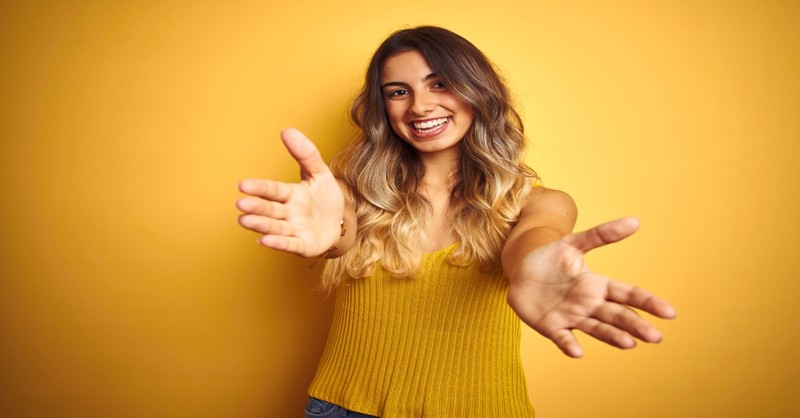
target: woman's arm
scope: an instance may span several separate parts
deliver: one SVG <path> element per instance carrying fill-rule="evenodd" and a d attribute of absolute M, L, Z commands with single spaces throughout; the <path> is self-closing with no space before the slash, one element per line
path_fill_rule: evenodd
<path fill-rule="evenodd" d="M 667 302 L 644 290 L 611 279 L 591 271 L 584 262 L 583 255 L 590 250 L 628 237 L 638 229 L 639 221 L 631 217 L 617 220 L 577 233 L 570 233 L 575 221 L 575 204 L 569 196 L 559 191 L 544 190 L 532 195 L 522 212 L 520 220 L 510 234 L 502 253 L 503 268 L 509 278 L 508 303 L 523 321 L 538 332 L 551 340 L 568 356 L 581 357 L 583 352 L 571 330 L 578 329 L 595 338 L 620 348 L 633 348 L 636 344 L 634 337 L 646 342 L 655 343 L 661 341 L 661 335 L 652 325 L 638 315 L 632 308 L 640 309 L 662 318 L 673 318 L 676 312 Z"/>
<path fill-rule="evenodd" d="M 519 220 L 510 233 L 502 250 L 501 259 L 504 271 L 509 278 L 513 278 L 520 267 L 525 256 L 532 251 L 572 232 L 577 218 L 577 208 L 572 198 L 567 194 L 561 191 L 539 187 L 533 187 L 521 211 Z"/>

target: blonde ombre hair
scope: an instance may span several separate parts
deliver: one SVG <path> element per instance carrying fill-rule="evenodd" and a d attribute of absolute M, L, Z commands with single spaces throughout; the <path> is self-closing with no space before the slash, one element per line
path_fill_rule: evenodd
<path fill-rule="evenodd" d="M 476 264 L 483 269 L 499 268 L 499 257 L 506 237 L 518 218 L 524 199 L 537 174 L 522 162 L 525 140 L 522 121 L 512 105 L 511 95 L 502 78 L 484 54 L 463 37 L 442 28 L 424 26 L 394 32 L 377 49 L 368 67 L 364 85 L 351 107 L 351 118 L 360 129 L 359 134 L 334 159 L 331 165 L 333 172 L 350 186 L 358 222 L 355 246 L 340 258 L 328 260 L 322 278 L 322 286 L 329 289 L 348 277 L 359 279 L 369 276 L 377 266 L 399 278 L 409 278 L 417 275 L 423 254 L 420 243 L 424 228 L 424 220 L 431 209 L 430 201 L 420 192 L 424 169 L 415 149 L 400 138 L 391 128 L 387 118 L 380 81 L 382 68 L 387 59 L 401 52 L 416 50 L 425 57 L 429 65 L 448 89 L 472 108 L 474 121 L 461 143 L 461 159 L 451 181 L 452 232 L 461 243 L 448 260 L 455 265 Z"/>

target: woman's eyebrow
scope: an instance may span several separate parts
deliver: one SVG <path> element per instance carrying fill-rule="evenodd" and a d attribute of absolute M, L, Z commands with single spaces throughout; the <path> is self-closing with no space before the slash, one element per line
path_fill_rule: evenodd
<path fill-rule="evenodd" d="M 388 87 L 394 86 L 398 86 L 407 87 L 408 85 L 409 84 L 403 82 L 397 81 L 391 81 L 384 83 L 381 87 L 382 89 Z M 422 81 L 424 82 L 438 77 L 436 73 L 431 73 L 424 77 Z"/>
<path fill-rule="evenodd" d="M 407 83 L 396 81 L 389 81 L 391 82 L 384 83 L 381 87 L 382 89 L 387 87 L 396 86 L 407 87 L 408 85 Z"/>

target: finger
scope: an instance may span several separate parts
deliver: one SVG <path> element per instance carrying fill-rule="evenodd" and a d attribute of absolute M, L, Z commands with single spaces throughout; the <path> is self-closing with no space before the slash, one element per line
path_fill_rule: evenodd
<path fill-rule="evenodd" d="M 593 314 L 594 318 L 604 323 L 608 324 L 633 336 L 643 341 L 653 343 L 661 342 L 661 335 L 654 326 L 650 324 L 631 309 L 615 303 L 605 303 L 598 308 Z"/>
<path fill-rule="evenodd" d="M 292 156 L 300 165 L 302 178 L 305 179 L 321 172 L 330 171 L 324 162 L 317 148 L 312 141 L 299 131 L 292 128 L 286 128 L 281 133 L 281 137 L 284 144 Z"/>
<path fill-rule="evenodd" d="M 567 329 L 561 329 L 552 333 L 549 337 L 558 347 L 566 355 L 573 358 L 581 358 L 583 355 L 583 350 L 572 332 Z"/>
<path fill-rule="evenodd" d="M 626 349 L 632 348 L 636 346 L 635 340 L 626 332 L 606 323 L 600 321 L 594 318 L 584 318 L 576 324 L 575 328 L 595 338 L 608 344 L 619 348 Z"/>
<path fill-rule="evenodd" d="M 302 256 L 306 256 L 306 245 L 300 238 L 275 235 L 264 235 L 257 240 L 263 246 L 273 249 L 297 254 Z"/>
<path fill-rule="evenodd" d="M 607 298 L 612 301 L 639 309 L 661 318 L 670 319 L 675 317 L 676 313 L 674 309 L 669 303 L 662 299 L 643 289 L 619 282 L 611 281 L 608 286 L 608 293 Z"/>
<path fill-rule="evenodd" d="M 567 243 L 577 248 L 583 252 L 624 239 L 634 233 L 638 228 L 640 224 L 637 218 L 629 217 L 605 223 L 584 231 L 567 235 L 563 238 Z"/>
<path fill-rule="evenodd" d="M 270 201 L 285 202 L 289 199 L 292 193 L 292 189 L 291 185 L 286 183 L 263 179 L 248 179 L 240 182 L 238 187 L 241 192 L 254 196 L 260 197 Z"/>
<path fill-rule="evenodd" d="M 236 205 L 238 209 L 247 214 L 251 214 L 284 220 L 288 218 L 288 210 L 284 204 L 267 201 L 263 199 L 255 197 L 244 197 L 237 200 Z"/>
<path fill-rule="evenodd" d="M 282 220 L 278 220 L 262 216 L 247 214 L 239 216 L 239 221 L 240 225 L 252 231 L 267 235 L 272 235 L 293 236 L 294 232 L 292 226 L 287 222 Z"/>

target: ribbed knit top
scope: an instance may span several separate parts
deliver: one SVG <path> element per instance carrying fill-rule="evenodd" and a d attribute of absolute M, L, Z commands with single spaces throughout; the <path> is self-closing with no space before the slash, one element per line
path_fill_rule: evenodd
<path fill-rule="evenodd" d="M 413 279 L 393 278 L 378 268 L 371 277 L 342 284 L 338 288 L 332 325 L 325 350 L 309 390 L 311 396 L 342 406 L 347 409 L 383 418 L 534 417 L 534 411 L 528 399 L 519 351 L 520 321 L 506 301 L 508 282 L 502 273 L 483 272 L 474 267 L 458 267 L 445 261 L 458 244 L 454 244 L 446 249 L 424 255 L 420 275 Z"/>

